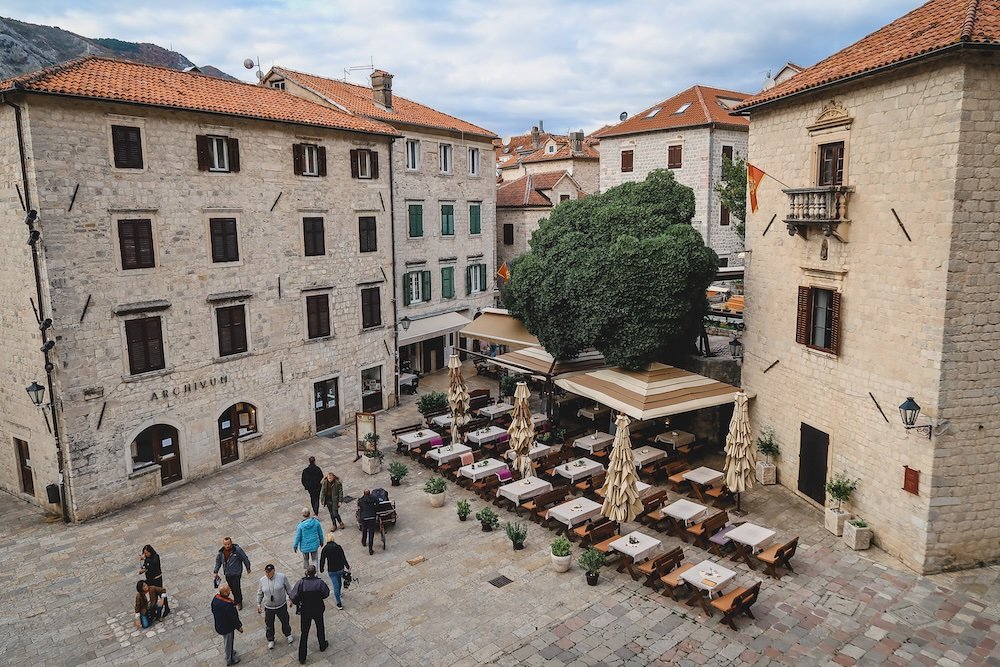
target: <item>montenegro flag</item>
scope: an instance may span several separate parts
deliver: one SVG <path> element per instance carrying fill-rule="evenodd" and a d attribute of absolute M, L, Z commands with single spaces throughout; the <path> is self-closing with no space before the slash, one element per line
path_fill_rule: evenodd
<path fill-rule="evenodd" d="M 757 191 L 765 174 L 762 170 L 747 162 L 747 174 L 749 194 L 751 206 L 751 212 L 754 213 L 758 210 Z"/>
<path fill-rule="evenodd" d="M 506 261 L 503 261 L 500 267 L 497 272 L 497 275 L 505 281 L 510 281 L 510 272 L 508 267 Z"/>

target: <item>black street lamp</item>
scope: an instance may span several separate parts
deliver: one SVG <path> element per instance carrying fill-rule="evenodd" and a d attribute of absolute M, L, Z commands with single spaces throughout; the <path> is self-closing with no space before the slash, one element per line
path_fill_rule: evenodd
<path fill-rule="evenodd" d="M 33 403 L 36 407 L 41 406 L 44 398 L 45 387 L 36 381 L 27 387 L 26 386 L 26 391 L 30 397 Z"/>
<path fill-rule="evenodd" d="M 905 401 L 899 406 L 901 417 L 905 427 L 914 427 L 920 412 L 920 407 L 915 401 L 913 397 L 907 397 Z"/>
<path fill-rule="evenodd" d="M 412 321 L 407 315 L 400 319 L 400 324 L 404 332 L 408 330 Z"/>
<path fill-rule="evenodd" d="M 729 343 L 729 345 L 732 357 L 737 360 L 741 360 L 743 357 L 743 349 L 744 347 L 741 341 L 738 337 L 734 336 Z"/>

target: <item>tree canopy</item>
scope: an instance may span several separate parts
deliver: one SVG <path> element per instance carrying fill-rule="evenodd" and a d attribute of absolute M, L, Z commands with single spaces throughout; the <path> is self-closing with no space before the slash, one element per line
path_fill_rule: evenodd
<path fill-rule="evenodd" d="M 735 231 L 742 241 L 745 237 L 747 173 L 746 162 L 740 158 L 732 160 L 724 156 L 722 167 L 722 178 L 715 188 L 720 197 L 720 203 L 729 210 L 732 217 L 736 220 Z"/>
<path fill-rule="evenodd" d="M 511 263 L 511 281 L 502 289 L 503 301 L 510 310 L 557 360 L 569 360 L 592 346 L 604 354 L 610 364 L 637 370 L 652 361 L 668 359 L 688 351 L 699 330 L 707 307 L 706 290 L 716 275 L 719 259 L 690 224 L 696 207 L 693 190 L 678 183 L 670 170 L 652 171 L 645 181 L 625 183 L 600 194 L 560 203 L 529 240 L 530 251 Z"/>

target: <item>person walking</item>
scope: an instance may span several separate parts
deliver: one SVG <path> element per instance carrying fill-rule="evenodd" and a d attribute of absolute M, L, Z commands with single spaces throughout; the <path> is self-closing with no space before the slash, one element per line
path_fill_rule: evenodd
<path fill-rule="evenodd" d="M 151 585 L 162 588 L 163 582 L 160 557 L 152 546 L 147 544 L 143 546 L 140 558 L 142 564 L 139 573 L 145 575 L 145 581 Z"/>
<path fill-rule="evenodd" d="M 342 546 L 336 543 L 334 534 L 331 530 L 327 535 L 327 541 L 320 555 L 320 572 L 327 571 L 332 585 L 337 609 L 343 610 L 341 595 L 343 577 L 346 571 L 351 570 Z"/>
<path fill-rule="evenodd" d="M 154 621 L 167 616 L 170 612 L 167 596 L 165 589 L 140 580 L 136 582 L 135 613 L 135 628 L 148 628 Z"/>
<path fill-rule="evenodd" d="M 346 527 L 340 515 L 340 506 L 343 500 L 343 486 L 341 480 L 332 472 L 328 472 L 323 480 L 321 484 L 320 497 L 320 503 L 328 508 L 330 516 L 333 530 L 338 529 L 338 524 L 341 529 Z"/>
<path fill-rule="evenodd" d="M 298 656 L 300 664 L 304 664 L 307 656 L 307 643 L 311 625 L 315 623 L 319 649 L 322 653 L 329 646 L 326 640 L 323 616 L 325 609 L 324 600 L 330 596 L 330 589 L 323 580 L 316 577 L 316 567 L 312 564 L 306 568 L 305 577 L 296 583 L 292 590 L 291 599 L 293 603 L 298 606 L 301 622 Z"/>
<path fill-rule="evenodd" d="M 216 632 L 224 637 L 224 648 L 227 666 L 238 664 L 241 660 L 236 654 L 234 646 L 235 632 L 243 633 L 243 628 L 235 601 L 231 598 L 231 589 L 229 585 L 224 583 L 219 588 L 211 603 L 211 609 L 214 619 Z"/>
<path fill-rule="evenodd" d="M 323 543 L 323 533 L 320 521 L 310 512 L 309 508 L 303 508 L 302 513 L 303 520 L 298 524 L 293 544 L 293 552 L 301 552 L 303 560 L 303 569 L 307 568 L 311 563 L 315 564 L 318 560 L 319 550 Z"/>
<path fill-rule="evenodd" d="M 309 462 L 307 467 L 303 469 L 301 476 L 301 482 L 303 486 L 309 494 L 311 506 L 314 514 L 318 515 L 320 490 L 323 477 L 323 472 L 315 462 L 315 457 L 309 457 Z"/>
<path fill-rule="evenodd" d="M 217 576 L 221 567 L 224 577 L 233 595 L 237 609 L 242 611 L 243 605 L 243 599 L 241 585 L 241 579 L 244 565 L 247 573 L 251 573 L 251 564 L 249 558 L 239 545 L 234 543 L 230 537 L 223 537 L 223 545 L 217 553 L 213 576 Z"/>
<path fill-rule="evenodd" d="M 368 546 L 370 556 L 374 553 L 373 545 L 377 521 L 377 516 L 378 500 L 372 495 L 370 490 L 366 489 L 361 498 L 358 499 L 359 517 L 362 530 L 362 546 Z"/>
<path fill-rule="evenodd" d="M 264 569 L 266 575 L 260 578 L 257 596 L 257 613 L 261 614 L 263 608 L 265 623 L 265 633 L 269 649 L 273 649 L 275 642 L 275 616 L 280 620 L 282 632 L 290 645 L 294 642 L 291 631 L 288 608 L 291 604 L 289 598 L 291 588 L 287 578 L 284 574 L 276 572 L 274 564 L 267 564 Z"/>

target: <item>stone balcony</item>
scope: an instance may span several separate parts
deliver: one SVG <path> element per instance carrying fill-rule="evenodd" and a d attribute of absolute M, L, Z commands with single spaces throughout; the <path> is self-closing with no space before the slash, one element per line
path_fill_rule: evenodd
<path fill-rule="evenodd" d="M 789 196 L 789 210 L 784 219 L 789 235 L 798 234 L 806 238 L 810 228 L 820 230 L 826 237 L 835 235 L 842 240 L 846 240 L 846 229 L 838 229 L 841 224 L 849 222 L 848 211 L 848 199 L 854 188 L 848 186 L 838 185 L 807 188 L 796 188 L 782 190 Z"/>

